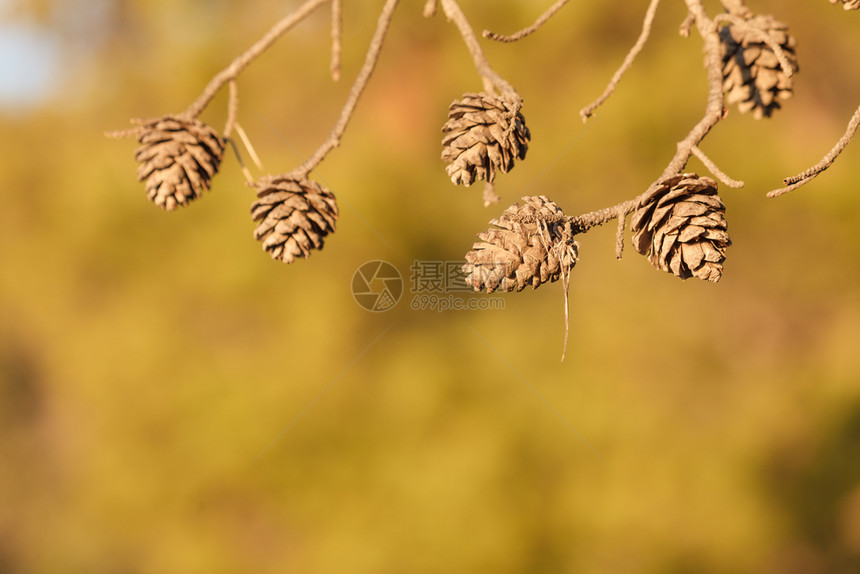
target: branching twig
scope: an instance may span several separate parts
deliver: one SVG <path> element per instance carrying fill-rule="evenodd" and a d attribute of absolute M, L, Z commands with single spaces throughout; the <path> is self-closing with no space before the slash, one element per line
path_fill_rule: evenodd
<path fill-rule="evenodd" d="M 679 28 L 679 33 L 683 38 L 688 38 L 690 34 L 693 23 L 694 25 L 695 18 L 689 11 L 687 15 L 682 22 Z"/>
<path fill-rule="evenodd" d="M 650 197 L 652 193 L 663 180 L 682 171 L 697 146 L 709 132 L 723 117 L 724 96 L 722 89 L 722 79 L 719 35 L 715 22 L 707 16 L 701 0 L 685 0 L 694 22 L 704 42 L 705 62 L 709 88 L 707 104 L 705 114 L 684 139 L 678 143 L 676 153 L 659 178 L 645 191 L 634 199 L 622 202 L 614 206 L 577 216 L 568 218 L 572 225 L 575 234 L 585 233 L 590 229 L 616 219 L 624 218 Z M 616 241 L 616 254 L 618 254 L 618 241 Z M 651 9 L 657 4 L 653 1 Z"/>
<path fill-rule="evenodd" d="M 580 111 L 580 115 L 585 123 L 593 114 L 614 92 L 620 82 L 621 78 L 631 66 L 636 57 L 640 53 L 648 39 L 652 27 L 655 14 L 660 0 L 652 0 L 644 18 L 642 31 L 637 41 L 626 57 L 620 68 L 616 71 L 602 95 L 591 104 L 587 106 Z"/>
<path fill-rule="evenodd" d="M 694 155 L 704 164 L 707 169 L 721 181 L 728 186 L 732 188 L 742 188 L 746 184 L 742 181 L 733 179 L 727 175 L 703 152 L 697 146 L 693 146 L 691 150 L 693 155 Z"/>
<path fill-rule="evenodd" d="M 686 138 L 677 144 L 677 152 L 661 176 L 660 180 L 681 172 L 692 154 L 693 147 L 697 146 L 715 125 L 723 118 L 724 98 L 722 80 L 720 39 L 715 22 L 708 17 L 702 4 L 702 0 L 685 0 L 704 44 L 703 49 L 705 53 L 705 64 L 709 89 L 706 108 L 704 116 L 693 128 Z M 657 182 L 651 186 L 656 187 Z"/>
<path fill-rule="evenodd" d="M 800 187 L 811 181 L 821 173 L 830 167 L 852 139 L 860 125 L 860 107 L 858 107 L 852 117 L 844 134 L 836 144 L 822 160 L 814 166 L 795 176 L 784 179 L 785 187 L 768 192 L 767 197 L 773 198 L 777 197 Z"/>
<path fill-rule="evenodd" d="M 240 73 L 287 31 L 310 15 L 314 10 L 330 0 L 308 0 L 294 12 L 277 23 L 259 40 L 245 52 L 239 56 L 226 68 L 214 77 L 206 87 L 201 95 L 183 114 L 195 118 L 200 114 L 223 86 L 227 83 L 237 78 Z"/>
<path fill-rule="evenodd" d="M 368 50 L 364 64 L 354 83 L 338 121 L 329 136 L 310 158 L 292 173 L 304 177 L 318 165 L 327 155 L 331 150 L 338 146 L 359 100 L 375 68 L 395 9 L 400 0 L 387 0 L 378 19 L 377 27 Z"/>
<path fill-rule="evenodd" d="M 444 12 L 447 18 L 457 26 L 472 57 L 476 68 L 484 83 L 484 88 L 488 93 L 492 93 L 494 88 L 499 90 L 504 97 L 516 103 L 521 103 L 521 98 L 514 88 L 503 78 L 491 68 L 481 48 L 473 29 L 469 23 L 456 0 L 440 0 Z M 514 116 L 519 110 L 514 111 Z"/>
<path fill-rule="evenodd" d="M 332 29 L 331 33 L 332 37 L 330 72 L 334 81 L 339 81 L 341 76 L 342 38 L 343 10 L 342 0 L 332 0 L 332 19 L 331 23 Z"/>
<path fill-rule="evenodd" d="M 539 29 L 559 11 L 566 5 L 569 0 L 559 0 L 534 22 L 534 24 L 511 35 L 504 35 L 486 30 L 483 31 L 483 37 L 496 41 L 509 43 L 517 41 L 533 33 Z"/>

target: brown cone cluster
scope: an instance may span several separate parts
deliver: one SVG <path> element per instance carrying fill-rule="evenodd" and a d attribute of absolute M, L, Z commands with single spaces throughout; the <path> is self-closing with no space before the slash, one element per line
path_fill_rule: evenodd
<path fill-rule="evenodd" d="M 860 9 L 860 0 L 829 0 L 831 4 L 836 4 L 841 1 L 843 5 L 844 10 L 856 10 Z"/>
<path fill-rule="evenodd" d="M 149 199 L 162 208 L 170 211 L 202 196 L 203 191 L 210 188 L 211 179 L 218 171 L 224 149 L 224 142 L 215 130 L 198 120 L 179 116 L 165 116 L 141 125 L 137 130 L 140 146 L 136 151 L 135 158 L 138 163 L 138 179 L 144 181 Z"/>
<path fill-rule="evenodd" d="M 493 182 L 497 171 L 507 174 L 513 167 L 516 159 L 524 159 L 527 152 L 530 133 L 522 114 L 517 111 L 514 103 L 485 93 L 468 93 L 451 104 L 447 121 L 444 125 L 442 160 L 448 164 L 446 169 L 453 183 L 469 186 L 477 180 Z"/>
<path fill-rule="evenodd" d="M 272 258 L 291 264 L 297 257 L 308 258 L 312 249 L 322 249 L 325 236 L 335 231 L 338 210 L 335 197 L 332 192 L 314 181 L 289 175 L 264 177 L 255 184 L 258 198 L 251 207 L 252 220 L 259 222 L 253 234 Z"/>
<path fill-rule="evenodd" d="M 693 277 L 714 282 L 721 278 L 726 249 L 731 243 L 727 230 L 724 205 L 717 193 L 717 185 L 714 180 L 694 174 L 679 174 L 663 180 L 658 187 L 634 213 L 631 219 L 631 229 L 633 233 L 633 245 L 638 252 L 646 256 L 654 267 L 669 272 L 682 279 Z"/>
<path fill-rule="evenodd" d="M 794 72 L 798 70 L 795 51 L 796 41 L 788 32 L 787 26 L 770 15 L 759 15 L 746 18 L 743 27 L 733 25 L 721 28 L 723 87 L 728 104 L 737 104 L 740 113 L 753 112 L 755 118 L 770 117 L 774 110 L 781 108 L 780 102 L 793 96 L 793 79 L 785 74 L 774 51 L 764 42 L 761 35 L 765 34 L 782 49 Z"/>
<path fill-rule="evenodd" d="M 522 205 L 516 203 L 505 210 L 500 217 L 491 221 L 493 227 L 477 235 L 479 240 L 466 255 L 466 263 L 462 269 L 467 275 L 465 281 L 477 291 L 485 290 L 489 293 L 499 290 L 507 292 L 520 291 L 530 284 L 534 288 L 549 281 L 555 281 L 570 272 L 578 260 L 578 243 L 573 240 L 573 232 L 561 209 L 545 196 L 527 196 L 522 198 Z"/>

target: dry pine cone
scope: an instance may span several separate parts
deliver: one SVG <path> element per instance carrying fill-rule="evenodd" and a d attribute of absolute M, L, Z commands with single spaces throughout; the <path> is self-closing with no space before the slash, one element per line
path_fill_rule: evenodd
<path fill-rule="evenodd" d="M 499 290 L 507 292 L 520 291 L 528 285 L 536 288 L 545 282 L 557 280 L 573 268 L 578 259 L 578 244 L 574 241 L 570 224 L 559 207 L 545 196 L 528 196 L 522 198 L 523 205 L 513 204 L 498 219 L 494 219 L 489 223 L 494 226 L 478 235 L 479 240 L 466 255 L 466 263 L 462 269 L 467 275 L 465 281 L 477 291 L 485 290 L 489 293 Z"/>
<path fill-rule="evenodd" d="M 740 112 L 745 113 L 752 110 L 755 118 L 770 117 L 774 110 L 781 108 L 780 100 L 791 98 L 793 92 L 793 81 L 782 68 L 776 54 L 761 38 L 764 33 L 780 46 L 794 72 L 798 71 L 794 37 L 789 34 L 787 26 L 769 15 L 761 15 L 744 19 L 745 27 L 728 26 L 721 29 L 723 86 L 727 99 L 727 104 L 737 104 Z"/>
<path fill-rule="evenodd" d="M 845 10 L 856 10 L 860 9 L 860 0 L 830 0 L 830 3 L 835 4 L 841 1 Z"/>
<path fill-rule="evenodd" d="M 634 247 L 640 253 L 647 256 L 653 266 L 673 274 L 682 279 L 693 277 L 714 282 L 721 278 L 726 249 L 731 243 L 727 230 L 725 207 L 717 193 L 717 185 L 714 180 L 694 174 L 682 174 L 667 178 L 634 213 L 631 219 Z"/>
<path fill-rule="evenodd" d="M 210 188 L 211 179 L 218 171 L 224 148 L 224 142 L 215 130 L 198 120 L 179 116 L 166 116 L 144 124 L 138 128 L 138 139 L 141 145 L 136 151 L 135 158 L 138 163 L 138 179 L 145 182 L 148 198 L 163 209 L 170 211 L 202 196 L 203 191 Z"/>
<path fill-rule="evenodd" d="M 513 168 L 515 159 L 525 159 L 530 133 L 522 114 L 517 111 L 513 103 L 488 94 L 467 93 L 460 99 L 451 104 L 447 121 L 444 125 L 442 160 L 448 164 L 446 169 L 453 183 L 469 186 L 476 180 L 494 181 L 497 169 L 506 174 Z"/>
<path fill-rule="evenodd" d="M 307 258 L 312 249 L 322 249 L 325 236 L 335 231 L 338 210 L 335 197 L 330 191 L 316 182 L 306 178 L 298 179 L 288 174 L 260 179 L 256 184 L 258 198 L 251 207 L 252 220 L 259 222 L 254 232 L 255 239 L 262 241 L 262 246 L 274 259 L 289 263 L 293 262 L 296 257 Z"/>

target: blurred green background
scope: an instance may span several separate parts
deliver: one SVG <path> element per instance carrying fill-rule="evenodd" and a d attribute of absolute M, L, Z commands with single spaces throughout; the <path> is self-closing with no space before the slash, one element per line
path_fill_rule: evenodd
<path fill-rule="evenodd" d="M 860 99 L 860 16 L 824 2 L 749 2 L 791 24 L 801 65 L 794 98 L 768 122 L 731 112 L 701 146 L 727 173 L 748 183 L 744 190 L 721 189 L 734 242 L 719 285 L 677 279 L 656 270 L 630 248 L 621 262 L 614 258 L 614 225 L 584 235 L 572 282 L 568 357 L 562 364 L 563 292 L 559 283 L 504 297 L 504 310 L 435 312 L 410 310 L 410 291 L 392 311 L 374 314 L 359 308 L 349 290 L 354 271 L 367 260 L 389 260 L 408 278 L 412 262 L 460 260 L 489 219 L 524 194 L 547 194 L 572 215 L 633 198 L 658 176 L 706 105 L 701 40 L 676 34 L 685 14 L 683 2 L 663 2 L 651 42 L 597 119 L 584 127 L 577 112 L 599 94 L 637 36 L 647 3 L 572 2 L 539 33 L 515 45 L 484 45 L 493 67 L 519 89 L 533 138 L 528 158 L 496 183 L 504 203 L 482 208 L 479 187 L 455 188 L 440 163 L 440 130 L 450 101 L 481 86 L 456 30 L 441 17 L 421 19 L 422 0 L 401 2 L 379 65 L 344 140 L 317 172 L 340 200 L 339 229 L 312 258 L 287 266 L 272 261 L 254 240 L 248 211 L 253 198 L 233 155 L 228 153 L 211 192 L 185 209 L 167 214 L 149 203 L 135 175 L 134 140 L 107 140 L 104 131 L 126 127 L 129 119 L 183 111 L 214 74 L 299 1 L 161 0 L 4 0 L 0 5 L 3 67 L 15 69 L 32 93 L 3 96 L 0 123 L 0 573 L 384 573 L 487 572 L 764 573 L 860 572 L 860 141 L 813 184 L 775 201 L 763 194 L 817 161 L 834 144 Z M 364 56 L 382 0 L 346 3 L 344 79 L 335 85 L 328 76 L 328 19 L 321 11 L 280 41 L 241 77 L 239 119 L 266 165 L 257 175 L 290 171 L 328 135 Z M 549 2 L 462 1 L 475 28 L 510 32 L 531 23 Z M 200 119 L 223 127 L 226 99 L 222 93 Z M 707 173 L 695 159 L 688 169 Z"/>

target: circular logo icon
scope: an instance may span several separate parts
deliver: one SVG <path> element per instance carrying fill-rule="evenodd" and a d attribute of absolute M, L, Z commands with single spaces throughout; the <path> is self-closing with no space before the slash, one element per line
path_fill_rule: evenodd
<path fill-rule="evenodd" d="M 374 312 L 381 312 L 389 310 L 396 305 L 403 293 L 403 280 L 398 270 L 391 264 L 385 261 L 371 261 L 364 264 L 356 270 L 352 280 L 352 293 L 357 303 L 364 309 Z"/>

